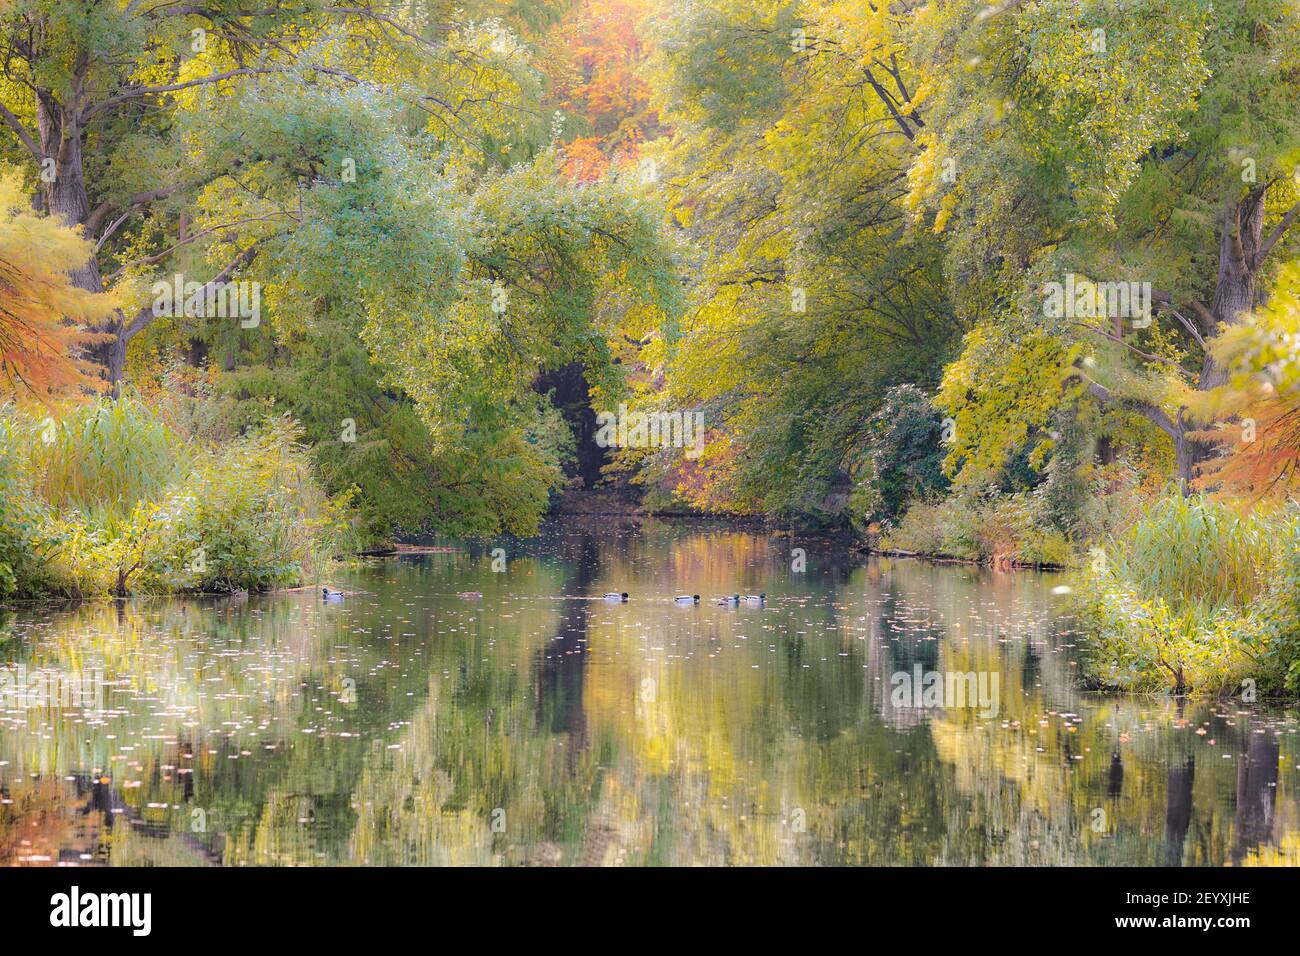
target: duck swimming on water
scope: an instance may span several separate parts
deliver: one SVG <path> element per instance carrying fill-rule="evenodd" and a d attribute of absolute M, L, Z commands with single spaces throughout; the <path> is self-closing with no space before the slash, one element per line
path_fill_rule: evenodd
<path fill-rule="evenodd" d="M 698 604 L 700 599 L 698 594 L 694 595 L 680 595 L 675 598 L 675 603 L 682 605 Z"/>
<path fill-rule="evenodd" d="M 740 597 L 737 593 L 733 595 L 724 597 L 717 600 L 715 603 L 720 606 L 735 606 L 740 603 Z"/>
<path fill-rule="evenodd" d="M 629 597 L 627 592 L 608 592 L 603 595 L 603 600 L 609 602 L 627 602 Z"/>
<path fill-rule="evenodd" d="M 338 590 L 334 590 L 324 585 L 321 590 L 323 598 L 328 600 L 331 599 L 336 600 L 344 598 L 344 592 Z"/>
<path fill-rule="evenodd" d="M 750 606 L 759 606 L 765 604 L 765 593 L 761 593 L 757 595 L 747 595 L 743 598 L 745 603 Z"/>

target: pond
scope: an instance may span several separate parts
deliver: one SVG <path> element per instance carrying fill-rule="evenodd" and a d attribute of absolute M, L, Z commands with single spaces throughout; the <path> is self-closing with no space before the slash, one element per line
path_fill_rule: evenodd
<path fill-rule="evenodd" d="M 57 610 L 16 608 L 0 622 L 0 864 L 30 865 L 624 864 L 1011 864 L 1158 865 L 1300 864 L 1300 779 L 1296 712 L 1245 705 L 1089 694 L 1078 689 L 1076 640 L 1058 576 L 848 555 L 843 544 L 765 536 L 727 526 L 608 518 L 551 522 L 536 539 L 475 544 L 447 552 L 371 560 L 336 576 L 345 598 L 326 601 L 314 590 L 218 599 L 142 599 Z M 716 605 L 717 597 L 762 593 L 762 604 Z M 701 595 L 701 604 L 675 604 L 680 593 Z M 627 603 L 600 600 L 609 592 L 630 592 Z"/>

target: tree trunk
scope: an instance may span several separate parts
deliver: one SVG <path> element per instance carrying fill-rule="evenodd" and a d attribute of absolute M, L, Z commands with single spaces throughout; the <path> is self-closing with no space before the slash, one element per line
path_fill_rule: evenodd
<path fill-rule="evenodd" d="M 1202 329 L 1207 340 L 1228 326 L 1237 324 L 1258 305 L 1257 279 L 1264 220 L 1264 190 L 1258 187 L 1241 200 L 1227 204 L 1222 215 L 1218 272 L 1212 308 L 1213 327 Z M 1187 427 L 1180 412 L 1177 422 L 1178 430 L 1174 437 L 1178 479 L 1184 495 L 1189 494 L 1197 465 L 1212 453 L 1212 448 L 1187 436 Z M 1196 386 L 1202 392 L 1227 384 L 1229 373 L 1207 351 Z"/>
<path fill-rule="evenodd" d="M 1195 466 L 1199 460 L 1198 455 L 1198 446 L 1188 437 L 1185 424 L 1180 417 L 1178 423 L 1178 431 L 1174 436 L 1176 469 L 1181 492 L 1186 497 L 1190 492 L 1192 479 L 1194 475 Z"/>
<path fill-rule="evenodd" d="M 41 148 L 45 157 L 54 159 L 53 179 L 47 182 L 48 175 L 42 175 L 43 202 L 46 209 L 66 225 L 75 227 L 84 225 L 91 214 L 84 179 L 81 134 L 75 112 L 66 108 L 45 91 L 37 96 L 37 111 Z M 84 265 L 72 271 L 69 276 L 77 287 L 93 292 L 102 292 L 103 286 L 97 261 L 93 255 Z"/>
<path fill-rule="evenodd" d="M 1211 310 L 1216 324 L 1215 333 L 1230 325 L 1234 325 L 1257 306 L 1257 272 L 1264 217 L 1264 195 L 1262 190 L 1254 190 L 1241 202 L 1229 204 L 1223 214 L 1220 242 L 1219 265 L 1214 299 Z M 1229 374 L 1207 354 L 1198 383 L 1198 390 L 1209 390 L 1225 384 Z"/>
<path fill-rule="evenodd" d="M 90 205 L 85 183 L 81 133 L 77 106 L 67 107 L 47 91 L 37 91 L 37 117 L 41 151 L 46 158 L 54 160 L 52 177 L 42 168 L 40 204 L 69 227 L 84 227 L 90 217 Z M 91 329 L 96 332 L 109 333 L 113 338 L 86 348 L 86 357 L 102 366 L 113 396 L 118 397 L 125 361 L 126 346 L 124 317 L 117 313 L 113 318 Z M 103 292 L 103 282 L 96 256 L 92 255 L 83 265 L 70 271 L 69 278 L 76 287 L 95 293 Z"/>

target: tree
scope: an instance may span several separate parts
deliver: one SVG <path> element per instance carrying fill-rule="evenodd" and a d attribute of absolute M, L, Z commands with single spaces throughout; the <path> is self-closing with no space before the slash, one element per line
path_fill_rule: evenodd
<path fill-rule="evenodd" d="M 91 293 L 74 285 L 69 277 L 89 256 L 90 244 L 52 218 L 35 214 L 25 198 L 21 174 L 15 169 L 0 170 L 0 374 L 5 392 L 10 395 L 34 395 L 42 399 L 90 389 L 96 381 L 84 362 L 72 357 L 95 338 L 86 330 L 112 312 L 115 304 L 109 296 Z"/>
<path fill-rule="evenodd" d="M 1017 342 L 1037 330 L 1078 351 L 1076 375 L 1089 395 L 1104 403 L 1123 405 L 1158 426 L 1175 445 L 1178 476 L 1186 488 L 1207 448 L 1196 440 L 1191 394 L 1223 385 L 1227 371 L 1204 345 L 1222 330 L 1236 325 L 1259 304 L 1263 280 L 1275 259 L 1294 244 L 1300 204 L 1293 172 L 1300 150 L 1300 128 L 1294 106 L 1300 90 L 1296 53 L 1300 19 L 1293 4 L 1270 0 L 1225 5 L 1149 0 L 1122 5 L 1044 0 L 988 10 L 973 0 L 925 7 L 917 17 L 913 48 L 919 63 L 928 127 L 912 170 L 913 202 L 931 228 L 947 236 L 947 277 L 961 309 L 992 308 L 990 337 Z M 1150 282 L 1153 317 L 1106 308 L 1058 315 L 1045 307 L 1047 284 L 1076 277 L 1085 298 L 1097 296 L 1098 283 Z M 980 375 L 996 374 L 1008 349 L 984 350 Z M 997 454 L 1006 454 L 1024 428 L 995 435 Z M 1021 425 L 1043 425 L 1042 404 Z M 980 362 L 979 343 L 969 343 L 968 361 Z M 943 167 L 953 172 L 950 183 L 936 175 Z"/>
<path fill-rule="evenodd" d="M 880 409 L 871 419 L 872 437 L 869 456 L 870 482 L 876 506 L 870 516 L 873 520 L 891 521 L 899 518 L 912 500 L 942 493 L 949 486 L 942 469 L 944 426 L 925 393 L 914 385 L 906 384 L 890 388 Z"/>
<path fill-rule="evenodd" d="M 95 253 L 72 272 L 80 288 L 114 287 L 122 307 L 101 326 L 108 342 L 97 354 L 115 391 L 125 375 L 131 345 L 160 361 L 179 343 L 192 361 L 213 360 L 231 380 L 218 389 L 238 401 L 279 400 L 305 421 L 336 492 L 360 477 L 371 483 L 362 505 L 376 533 L 423 525 L 480 533 L 532 530 L 558 477 L 550 407 L 529 392 L 540 369 L 581 359 L 611 394 L 622 386 L 607 342 L 628 322 L 658 324 L 671 310 L 676 288 L 671 252 L 660 236 L 661 215 L 618 183 L 564 185 L 541 108 L 544 84 L 535 53 L 514 25 L 535 36 L 547 21 L 524 22 L 539 10 L 484 0 L 466 5 L 299 2 L 261 11 L 245 4 L 151 5 L 26 0 L 0 14 L 0 51 L 6 53 L 1 117 L 44 172 L 40 201 L 94 240 Z M 375 478 L 374 449 L 402 449 L 401 493 Z M 307 374 L 327 367 L 347 355 L 347 391 L 333 396 Z M 212 303 L 236 285 L 254 311 L 213 322 Z M 264 402 L 237 412 L 243 426 L 266 411 Z M 339 443 L 346 418 L 360 431 L 356 442 Z"/>
<path fill-rule="evenodd" d="M 333 5 L 325 0 L 303 0 L 251 8 L 241 0 L 214 0 L 200 4 L 115 3 L 104 0 L 17 0 L 0 13 L 0 119 L 40 171 L 40 205 L 68 226 L 79 226 L 96 251 L 70 273 L 76 287 L 95 293 L 111 282 L 157 264 L 192 265 L 180 253 L 221 246 L 231 255 L 210 268 L 202 295 L 249 266 L 266 236 L 302 227 L 290 186 L 344 173 L 337 166 L 326 171 L 318 144 L 283 137 L 283 154 L 232 156 L 229 149 L 210 149 L 208 141 L 238 139 L 241 130 L 221 126 L 240 112 L 229 107 L 269 95 L 293 102 L 292 93 L 354 95 L 354 106 L 383 95 L 402 102 L 411 123 L 440 131 L 448 143 L 447 162 L 464 162 L 468 156 L 507 153 L 519 129 L 537 121 L 523 101 L 534 83 L 519 45 L 501 20 L 473 20 L 473 11 L 448 11 L 439 3 L 413 3 L 400 9 L 372 0 Z M 127 345 L 154 317 L 142 306 L 115 316 L 100 327 L 113 338 L 96 354 L 114 388 L 121 377 Z M 238 193 L 263 198 L 256 216 L 234 216 L 220 199 Z"/>
<path fill-rule="evenodd" d="M 1219 423 L 1197 436 L 1219 447 L 1220 455 L 1208 462 L 1201 483 L 1237 494 L 1263 495 L 1292 493 L 1300 486 L 1300 263 L 1290 262 L 1281 271 L 1266 305 L 1225 330 L 1208 345 L 1215 362 L 1228 373 L 1227 382 L 1204 394 L 1193 408 L 1197 420 Z"/>
<path fill-rule="evenodd" d="M 666 391 L 647 391 L 661 404 L 709 408 L 709 425 L 731 434 L 710 444 L 699 472 L 727 481 L 732 498 L 769 513 L 843 517 L 841 505 L 867 438 L 868 422 L 889 387 L 910 380 L 932 388 L 964 325 L 946 301 L 939 241 L 908 226 L 906 173 L 925 122 L 909 96 L 917 81 L 901 46 L 908 14 L 834 3 L 747 2 L 674 5 L 655 30 L 655 79 L 673 137 L 646 153 L 661 159 L 663 185 L 677 222 L 699 251 L 689 313 L 678 336 L 652 341 L 638 355 L 647 368 L 666 372 Z M 711 468 L 713 455 L 727 456 L 726 468 Z"/>
<path fill-rule="evenodd" d="M 661 135 L 657 109 L 652 102 L 653 91 L 642 69 L 649 56 L 647 26 L 654 5 L 648 0 L 587 0 L 574 6 L 548 36 L 544 45 L 554 51 L 548 58 L 553 87 L 549 97 L 564 114 L 570 175 L 591 181 L 600 177 L 611 160 L 636 160 L 640 145 Z"/>

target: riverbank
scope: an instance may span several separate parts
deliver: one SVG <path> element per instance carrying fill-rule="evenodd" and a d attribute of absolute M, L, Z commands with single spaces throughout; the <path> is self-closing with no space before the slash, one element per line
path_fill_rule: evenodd
<path fill-rule="evenodd" d="M 0 409 L 0 598 L 125 596 L 151 594 L 265 591 L 314 579 L 334 556 L 345 552 L 352 537 L 348 493 L 330 498 L 321 487 L 299 427 L 288 418 L 272 416 L 241 434 L 208 434 L 162 400 L 151 406 L 130 393 L 117 398 L 67 405 L 55 419 L 39 407 Z"/>

